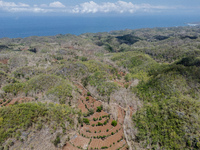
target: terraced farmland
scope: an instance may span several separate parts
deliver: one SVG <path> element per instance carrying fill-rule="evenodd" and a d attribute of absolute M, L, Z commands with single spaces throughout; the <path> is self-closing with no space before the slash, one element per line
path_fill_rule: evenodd
<path fill-rule="evenodd" d="M 91 150 L 98 150 L 102 149 L 117 150 L 121 149 L 122 150 L 128 149 L 128 147 L 124 134 L 123 128 L 123 124 L 125 113 L 123 109 L 118 106 L 117 107 L 117 120 L 115 121 L 112 115 L 104 111 L 103 111 L 101 102 L 96 100 L 91 96 L 87 94 L 87 90 L 82 87 L 81 85 L 77 85 L 78 88 L 82 91 L 82 95 L 79 100 L 78 108 L 81 109 L 82 113 L 87 114 L 91 109 L 94 111 L 92 115 L 85 116 L 85 120 L 82 125 L 82 126 L 78 132 L 67 142 L 64 148 L 64 150 L 88 149 Z M 113 122 L 117 122 L 117 124 L 113 124 Z"/>

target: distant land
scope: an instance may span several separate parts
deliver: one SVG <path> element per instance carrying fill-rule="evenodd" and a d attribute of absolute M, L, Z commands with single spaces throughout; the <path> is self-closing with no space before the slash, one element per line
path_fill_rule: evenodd
<path fill-rule="evenodd" d="M 187 25 L 192 26 L 199 26 L 200 24 L 200 22 L 194 22 L 192 23 L 187 23 Z"/>

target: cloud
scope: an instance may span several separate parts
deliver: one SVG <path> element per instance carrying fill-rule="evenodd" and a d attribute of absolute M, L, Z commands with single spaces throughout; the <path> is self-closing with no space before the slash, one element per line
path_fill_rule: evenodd
<path fill-rule="evenodd" d="M 159 10 L 168 9 L 172 9 L 171 7 L 161 6 L 155 6 L 148 4 L 141 4 L 137 5 L 132 3 L 133 2 L 118 1 L 114 3 L 108 2 L 103 3 L 99 4 L 98 4 L 93 1 L 89 1 L 91 2 L 86 2 L 76 6 L 72 11 L 74 13 L 98 13 L 96 12 L 105 13 L 111 12 L 124 13 L 133 13 L 137 11 L 144 11 Z"/>
<path fill-rule="evenodd" d="M 13 12 L 23 12 L 42 13 L 48 13 L 48 12 L 65 13 L 85 14 L 92 13 L 126 13 L 145 12 L 153 12 L 169 10 L 176 9 L 185 9 L 178 6 L 169 7 L 167 6 L 154 5 L 146 4 L 134 4 L 131 2 L 127 2 L 120 0 L 116 2 L 107 2 L 97 3 L 93 1 L 85 2 L 75 6 L 66 7 L 65 5 L 58 1 L 51 2 L 53 3 L 37 5 L 39 4 L 34 4 L 31 6 L 27 4 L 23 3 L 7 2 L 0 0 L 0 11 Z"/>
<path fill-rule="evenodd" d="M 59 1 L 55 1 L 55 2 L 49 4 L 49 7 L 62 8 L 64 8 L 66 6 L 64 5 L 60 2 Z"/>
<path fill-rule="evenodd" d="M 4 8 L 7 7 L 29 7 L 29 5 L 27 4 L 21 3 L 17 3 L 17 4 L 13 2 L 5 2 L 0 0 L 0 7 Z"/>
<path fill-rule="evenodd" d="M 25 12 L 40 13 L 57 12 L 64 12 L 68 11 L 66 10 L 64 5 L 58 1 L 53 2 L 48 5 L 47 4 L 43 4 L 39 5 L 35 4 L 32 6 L 29 5 L 24 3 L 7 2 L 5 2 L 1 0 L 0 1 L 0 10 L 2 9 L 3 11 L 10 12 Z"/>

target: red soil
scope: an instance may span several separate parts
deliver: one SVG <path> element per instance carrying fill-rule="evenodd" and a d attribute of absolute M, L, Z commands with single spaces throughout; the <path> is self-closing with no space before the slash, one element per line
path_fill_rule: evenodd
<path fill-rule="evenodd" d="M 111 148 L 112 150 L 112 146 L 116 144 L 119 139 L 120 140 L 123 136 L 123 134 L 122 130 L 113 135 L 108 137 L 104 140 L 100 139 L 92 139 L 92 140 L 89 146 L 89 149 L 94 148 L 96 147 L 100 149 L 101 147 L 105 146 L 110 147 L 111 144 Z M 115 144 L 113 144 L 114 142 Z"/>
<path fill-rule="evenodd" d="M 78 148 L 73 146 L 72 144 L 68 143 L 67 142 L 63 149 L 64 150 L 80 150 Z"/>
<path fill-rule="evenodd" d="M 120 122 L 122 124 L 124 120 L 125 115 L 125 111 L 119 107 L 118 108 L 118 122 Z"/>
<path fill-rule="evenodd" d="M 10 59 L 2 59 L 4 60 L 0 60 L 0 63 L 7 64 L 8 64 L 8 60 Z"/>
<path fill-rule="evenodd" d="M 87 117 L 90 121 L 90 125 L 88 125 L 84 124 L 77 135 L 72 138 L 69 143 L 68 142 L 64 148 L 64 150 L 77 150 L 77 147 L 84 149 L 98 148 L 99 149 L 104 146 L 107 146 L 109 150 L 115 150 L 119 148 L 121 148 L 125 150 L 127 144 L 124 138 L 123 128 L 122 125 L 124 120 L 125 112 L 123 109 L 118 106 L 115 107 L 118 111 L 117 126 L 113 127 L 111 124 L 112 120 L 113 122 L 113 118 L 110 114 L 110 118 L 109 119 L 109 114 L 103 111 L 99 112 L 96 112 L 97 107 L 102 105 L 103 104 L 99 101 L 95 100 L 93 97 L 89 96 L 89 100 L 86 101 L 87 93 L 87 91 L 80 85 L 76 85 L 82 92 L 82 96 L 81 96 L 79 101 L 78 106 L 82 111 L 84 113 L 88 112 L 88 109 L 92 108 L 95 112 L 94 114 L 88 117 Z M 97 126 L 95 125 L 99 123 L 97 122 L 104 123 L 106 120 L 107 120 L 108 120 L 107 124 L 102 126 Z M 97 118 L 99 119 L 95 121 L 94 121 L 93 118 Z M 100 116 L 102 120 L 99 120 Z M 104 136 L 106 136 L 104 138 L 100 138 Z M 103 117 L 103 116 L 107 116 L 108 117 Z"/>
<path fill-rule="evenodd" d="M 9 100 L 5 100 L 7 101 L 1 104 L 0 106 L 3 106 L 3 104 L 7 103 L 6 105 L 7 106 L 12 105 L 16 102 L 21 103 L 26 102 L 30 102 L 36 100 L 34 98 L 30 97 L 23 97 L 19 98 L 14 98 L 8 103 L 7 102 Z M 2 100 L 0 100 L 2 102 L 4 101 Z"/>
<path fill-rule="evenodd" d="M 79 100 L 78 107 L 80 110 L 81 108 L 82 113 L 87 113 L 89 111 L 85 108 L 85 104 L 83 104 L 81 100 Z"/>

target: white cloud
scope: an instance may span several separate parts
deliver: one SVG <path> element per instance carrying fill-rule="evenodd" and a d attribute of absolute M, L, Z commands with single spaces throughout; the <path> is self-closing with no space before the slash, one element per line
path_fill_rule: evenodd
<path fill-rule="evenodd" d="M 74 13 L 98 13 L 96 12 L 105 13 L 110 12 L 127 13 L 133 13 L 137 11 L 149 11 L 154 10 L 167 9 L 171 9 L 170 7 L 160 6 L 155 6 L 148 4 L 142 4 L 138 5 L 131 3 L 133 2 L 118 1 L 114 3 L 108 2 L 103 3 L 99 4 L 98 4 L 93 1 L 89 1 L 91 2 L 86 2 L 76 6 L 72 11 Z"/>
<path fill-rule="evenodd" d="M 62 9 L 64 8 L 65 10 L 65 6 L 61 3 L 58 1 L 48 4 L 50 5 L 45 4 L 39 5 L 35 4 L 32 6 L 29 5 L 24 3 L 5 2 L 1 0 L 0 1 L 0 11 L 1 9 L 8 12 L 28 12 L 39 13 L 56 12 L 65 12 L 67 11 Z"/>
<path fill-rule="evenodd" d="M 0 0 L 0 7 L 4 8 L 7 7 L 29 7 L 29 5 L 28 4 L 20 3 L 17 4 L 13 2 L 5 2 Z"/>
<path fill-rule="evenodd" d="M 62 8 L 64 8 L 66 6 L 64 5 L 60 2 L 59 1 L 55 1 L 55 2 L 49 4 L 49 7 Z"/>
<path fill-rule="evenodd" d="M 181 7 L 171 7 L 155 5 L 145 4 L 134 4 L 131 2 L 127 2 L 120 0 L 116 2 L 109 2 L 97 3 L 93 1 L 85 2 L 75 6 L 67 7 L 59 1 L 55 1 L 51 3 L 38 5 L 39 4 L 34 4 L 31 6 L 27 4 L 23 3 L 7 2 L 0 0 L 0 10 L 6 11 L 9 12 L 24 12 L 43 13 L 53 12 L 64 13 L 83 13 L 81 14 L 88 13 L 108 13 L 112 12 L 117 13 L 126 13 L 145 12 L 154 12 L 162 10 L 172 9 L 176 9 Z"/>

